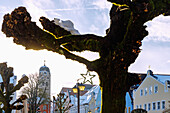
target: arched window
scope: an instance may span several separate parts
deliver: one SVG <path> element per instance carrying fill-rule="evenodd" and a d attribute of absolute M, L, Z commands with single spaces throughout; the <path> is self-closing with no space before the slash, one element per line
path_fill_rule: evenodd
<path fill-rule="evenodd" d="M 46 110 L 46 105 L 44 105 L 43 108 L 43 110 Z M 44 113 L 44 112 L 43 111 L 43 113 Z"/>

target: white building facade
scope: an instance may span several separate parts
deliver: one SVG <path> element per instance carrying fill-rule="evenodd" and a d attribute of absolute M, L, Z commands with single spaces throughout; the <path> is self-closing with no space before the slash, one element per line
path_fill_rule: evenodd
<path fill-rule="evenodd" d="M 165 110 L 169 109 L 170 107 L 169 105 L 170 101 L 170 75 L 154 75 L 152 71 L 148 69 L 146 78 L 144 80 L 136 90 L 135 89 L 133 94 L 134 100 L 134 109 L 138 109 L 140 108 L 144 109 L 149 113 L 161 113 Z M 167 113 L 169 113 L 168 111 Z"/>

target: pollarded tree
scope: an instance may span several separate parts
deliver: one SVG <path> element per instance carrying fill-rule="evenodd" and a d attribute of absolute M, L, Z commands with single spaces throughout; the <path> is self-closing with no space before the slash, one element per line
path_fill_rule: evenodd
<path fill-rule="evenodd" d="M 68 31 L 65 30 L 48 19 L 44 17 L 40 17 L 40 22 L 45 30 L 40 29 L 35 23 L 31 21 L 31 16 L 24 7 L 20 7 L 16 9 L 10 14 L 6 14 L 3 21 L 2 30 L 6 35 L 8 37 L 13 37 L 16 44 L 22 45 L 26 47 L 26 49 L 37 49 L 35 50 L 45 49 L 64 55 L 67 59 L 71 59 L 77 61 L 86 65 L 88 70 L 97 72 L 99 76 L 101 89 L 102 89 L 102 113 L 124 113 L 125 101 L 125 95 L 131 85 L 139 82 L 138 77 L 131 73 L 128 73 L 128 68 L 136 59 L 141 50 L 140 51 L 141 42 L 148 33 L 145 29 L 144 23 L 148 21 L 161 14 L 165 16 L 170 14 L 170 0 L 107 0 L 113 3 L 112 7 L 110 11 L 110 28 L 106 30 L 106 36 L 102 37 L 91 34 L 81 35 L 73 35 Z M 89 61 L 82 57 L 76 55 L 71 52 L 74 51 L 81 52 L 87 50 L 99 53 L 100 57 L 99 59 L 93 61 Z"/>
<path fill-rule="evenodd" d="M 27 86 L 22 89 L 22 94 L 27 95 L 28 98 L 27 101 L 29 105 L 29 113 L 36 113 L 37 109 L 38 111 L 39 106 L 46 103 L 46 102 L 50 102 L 50 96 L 49 98 L 46 92 L 46 86 L 44 87 L 42 87 L 42 85 L 44 86 L 44 83 L 45 79 L 43 79 L 36 73 L 34 74 L 30 74 L 29 77 L 29 81 L 27 85 Z"/>
<path fill-rule="evenodd" d="M 14 109 L 15 110 L 19 110 L 23 108 L 25 106 L 21 105 L 15 105 L 18 103 L 23 103 L 21 102 L 27 98 L 26 95 L 21 95 L 17 100 L 12 103 L 9 102 L 11 102 L 13 93 L 20 89 L 20 88 L 25 85 L 24 84 L 28 82 L 28 78 L 29 77 L 25 76 L 18 81 L 18 84 L 16 84 L 15 87 L 13 83 L 10 83 L 10 78 L 14 75 L 13 72 L 13 68 L 11 67 L 7 67 L 7 64 L 5 63 L 0 63 L 0 76 L 2 77 L 2 81 L 0 85 L 0 101 L 1 105 L 0 107 L 3 107 L 0 110 L 1 113 L 3 109 L 5 112 L 6 113 L 12 113 L 10 112 Z"/>

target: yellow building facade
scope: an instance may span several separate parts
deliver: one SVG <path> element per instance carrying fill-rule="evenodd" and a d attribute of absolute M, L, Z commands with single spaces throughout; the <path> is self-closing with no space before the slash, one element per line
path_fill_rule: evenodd
<path fill-rule="evenodd" d="M 170 75 L 153 75 L 153 72 L 150 70 L 148 70 L 146 78 L 144 80 L 139 87 L 135 90 L 134 90 L 133 94 L 134 100 L 134 109 L 138 109 L 140 108 L 144 109 L 148 111 L 148 113 L 161 113 L 167 109 L 170 109 Z"/>

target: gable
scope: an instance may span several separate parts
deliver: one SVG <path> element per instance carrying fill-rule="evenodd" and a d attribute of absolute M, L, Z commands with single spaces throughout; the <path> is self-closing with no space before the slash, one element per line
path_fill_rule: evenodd
<path fill-rule="evenodd" d="M 137 89 L 135 93 L 135 95 L 140 95 L 141 94 L 141 90 L 143 89 L 143 93 L 144 95 L 144 91 L 146 88 L 147 92 L 149 92 L 149 88 L 152 87 L 152 93 L 154 90 L 154 86 L 158 86 L 159 87 L 159 91 L 160 89 L 164 91 L 164 84 L 159 81 L 155 78 L 150 75 L 148 75 L 145 79 L 140 85 Z"/>

